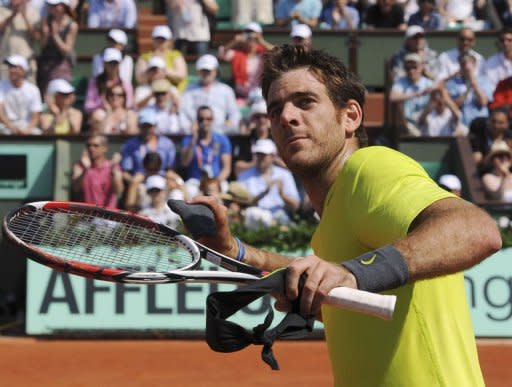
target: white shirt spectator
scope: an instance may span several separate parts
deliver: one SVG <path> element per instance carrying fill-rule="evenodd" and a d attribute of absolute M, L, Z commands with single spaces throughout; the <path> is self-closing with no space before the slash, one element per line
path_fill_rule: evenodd
<path fill-rule="evenodd" d="M 15 126 L 19 128 L 24 128 L 30 123 L 33 113 L 40 113 L 43 109 L 41 97 L 39 89 L 33 84 L 25 80 L 20 88 L 15 88 L 9 80 L 0 80 L 0 104 L 3 108 L 6 118 Z M 6 134 L 11 134 L 9 133 L 5 133 L 5 130 L 1 130 Z M 33 133 L 37 135 L 37 130 Z"/>
<path fill-rule="evenodd" d="M 180 123 L 182 128 L 188 133 L 190 132 L 192 123 L 196 118 L 197 109 L 201 106 L 208 106 L 212 109 L 214 117 L 213 126 L 215 131 L 226 134 L 238 132 L 241 116 L 236 100 L 235 93 L 231 87 L 219 81 L 216 81 L 207 88 L 203 88 L 200 84 L 193 84 L 184 92 L 181 98 L 180 109 Z M 229 120 L 229 126 L 225 125 L 225 120 Z"/>
<path fill-rule="evenodd" d="M 134 0 L 90 0 L 89 4 L 88 19 L 87 23 L 89 28 L 111 28 L 115 27 L 129 29 L 135 28 L 137 20 L 137 10 Z"/>
<path fill-rule="evenodd" d="M 143 209 L 139 212 L 140 215 L 145 216 L 149 218 L 155 222 L 166 225 L 172 228 L 176 229 L 180 223 L 180 216 L 173 212 L 166 206 L 165 206 L 161 208 L 148 207 Z"/>
<path fill-rule="evenodd" d="M 442 113 L 439 113 L 435 110 L 431 111 L 425 118 L 426 124 L 424 130 L 424 135 L 433 137 L 442 136 L 453 136 L 456 129 L 457 120 L 450 109 L 447 106 Z M 462 125 L 460 127 L 465 129 L 467 135 L 468 128 Z"/>
<path fill-rule="evenodd" d="M 170 112 L 170 109 L 161 109 L 154 104 L 145 107 L 144 109 L 149 109 L 155 112 L 156 118 L 156 127 L 158 135 L 163 135 L 182 134 L 179 124 L 179 118 L 177 114 Z"/>
<path fill-rule="evenodd" d="M 210 28 L 207 16 L 204 13 L 199 0 L 184 0 L 181 7 L 170 9 L 168 11 L 170 26 L 173 32 L 175 39 L 181 39 L 193 42 L 202 41 L 209 41 L 211 37 L 210 34 Z"/>
<path fill-rule="evenodd" d="M 487 77 L 494 91 L 499 81 L 512 76 L 512 61 L 508 59 L 504 56 L 503 51 L 493 55 L 488 58 L 485 65 Z"/>
<path fill-rule="evenodd" d="M 252 197 L 256 197 L 269 188 L 268 187 L 267 181 L 258 171 L 256 167 L 253 167 L 241 173 L 237 180 L 238 181 L 244 184 Z M 271 170 L 271 174 L 268 179 L 272 181 L 277 180 L 282 181 L 283 185 L 283 193 L 287 196 L 291 197 L 300 202 L 300 197 L 292 174 L 289 170 L 273 165 Z M 258 207 L 274 212 L 285 209 L 286 205 L 280 194 L 277 185 L 272 185 L 268 193 L 258 201 Z"/>

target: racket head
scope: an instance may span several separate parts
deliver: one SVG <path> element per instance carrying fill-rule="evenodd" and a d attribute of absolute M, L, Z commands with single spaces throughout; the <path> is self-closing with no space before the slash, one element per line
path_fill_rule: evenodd
<path fill-rule="evenodd" d="M 117 282 L 157 283 L 172 282 L 183 282 L 183 276 L 177 272 L 195 270 L 200 265 L 201 255 L 198 247 L 191 239 L 172 229 L 135 214 L 115 209 L 101 208 L 90 204 L 70 202 L 33 202 L 12 210 L 4 219 L 2 227 L 4 235 L 10 242 L 23 251 L 24 255 L 37 262 L 57 270 L 89 278 Z M 135 275 L 135 281 L 129 280 Z M 173 277 L 172 272 L 178 273 Z"/>

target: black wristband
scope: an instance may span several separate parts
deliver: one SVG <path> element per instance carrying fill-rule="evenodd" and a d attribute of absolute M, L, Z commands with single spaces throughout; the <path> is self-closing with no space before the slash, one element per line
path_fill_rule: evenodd
<path fill-rule="evenodd" d="M 378 292 L 399 287 L 407 283 L 409 279 L 409 273 L 407 265 L 401 253 L 391 245 L 387 245 L 378 249 L 368 252 L 351 260 L 342 263 L 342 265 L 350 271 L 355 277 L 357 281 L 358 289 L 373 292 Z"/>

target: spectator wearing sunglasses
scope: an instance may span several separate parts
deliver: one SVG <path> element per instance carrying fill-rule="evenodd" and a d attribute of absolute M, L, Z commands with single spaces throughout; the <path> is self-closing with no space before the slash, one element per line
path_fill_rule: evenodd
<path fill-rule="evenodd" d="M 476 42 L 475 32 L 470 27 L 463 27 L 459 32 L 457 36 L 457 43 L 456 47 L 443 52 L 439 56 L 439 61 L 440 69 L 435 80 L 442 80 L 454 75 L 460 71 L 460 64 L 459 59 L 462 54 L 469 53 L 475 58 L 475 64 L 478 74 L 485 74 L 485 58 L 473 49 Z"/>
<path fill-rule="evenodd" d="M 512 201 L 512 175 L 511 171 L 512 163 L 512 154 L 510 149 L 504 141 L 499 141 L 492 144 L 490 151 L 484 159 L 484 163 L 487 167 L 488 171 L 482 175 L 482 181 L 485 192 L 488 199 L 511 203 Z"/>
<path fill-rule="evenodd" d="M 106 115 L 103 127 L 103 133 L 109 135 L 134 135 L 138 134 L 137 121 L 137 113 L 127 108 L 127 98 L 126 93 L 122 85 L 119 84 L 106 91 L 106 96 L 105 107 Z"/>
<path fill-rule="evenodd" d="M 197 111 L 196 120 L 192 127 L 192 134 L 184 137 L 181 144 L 181 165 L 185 170 L 185 176 L 186 180 L 193 179 L 200 181 L 203 177 L 216 178 L 221 184 L 225 184 L 231 173 L 232 155 L 232 149 L 230 141 L 226 135 L 219 133 L 213 131 L 214 113 L 213 109 L 207 106 L 200 106 Z"/>
<path fill-rule="evenodd" d="M 86 144 L 86 149 L 82 152 L 81 159 L 73 165 L 72 180 L 72 189 L 76 199 L 88 203 L 104 207 L 116 208 L 118 196 L 121 194 L 124 188 L 121 170 L 119 166 L 120 155 L 116 152 L 110 161 L 107 157 L 108 141 L 106 136 L 99 134 L 93 134 L 87 137 Z"/>

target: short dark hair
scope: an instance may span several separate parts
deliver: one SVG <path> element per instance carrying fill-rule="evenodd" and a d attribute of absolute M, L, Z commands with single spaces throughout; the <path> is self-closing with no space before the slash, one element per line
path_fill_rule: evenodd
<path fill-rule="evenodd" d="M 155 170 L 160 169 L 162 164 L 162 160 L 160 156 L 157 152 L 149 152 L 144 156 L 143 161 L 143 167 L 147 169 L 153 169 Z"/>
<path fill-rule="evenodd" d="M 336 108 L 342 108 L 346 106 L 347 102 L 351 99 L 356 100 L 363 110 L 365 99 L 366 90 L 360 79 L 346 67 L 341 60 L 324 52 L 325 51 L 315 49 L 307 50 L 301 45 L 293 45 L 286 44 L 275 47 L 264 54 L 263 61 L 264 64 L 261 79 L 263 95 L 268 101 L 268 94 L 271 84 L 286 72 L 300 68 L 306 68 L 325 84 L 329 98 Z M 367 142 L 366 132 L 362 124 L 355 133 L 361 146 L 365 146 Z"/>
<path fill-rule="evenodd" d="M 213 116 L 213 111 L 211 107 L 207 105 L 202 105 L 198 107 L 196 113 L 196 118 L 199 118 L 199 113 L 204 110 L 209 110 L 212 114 Z"/>

